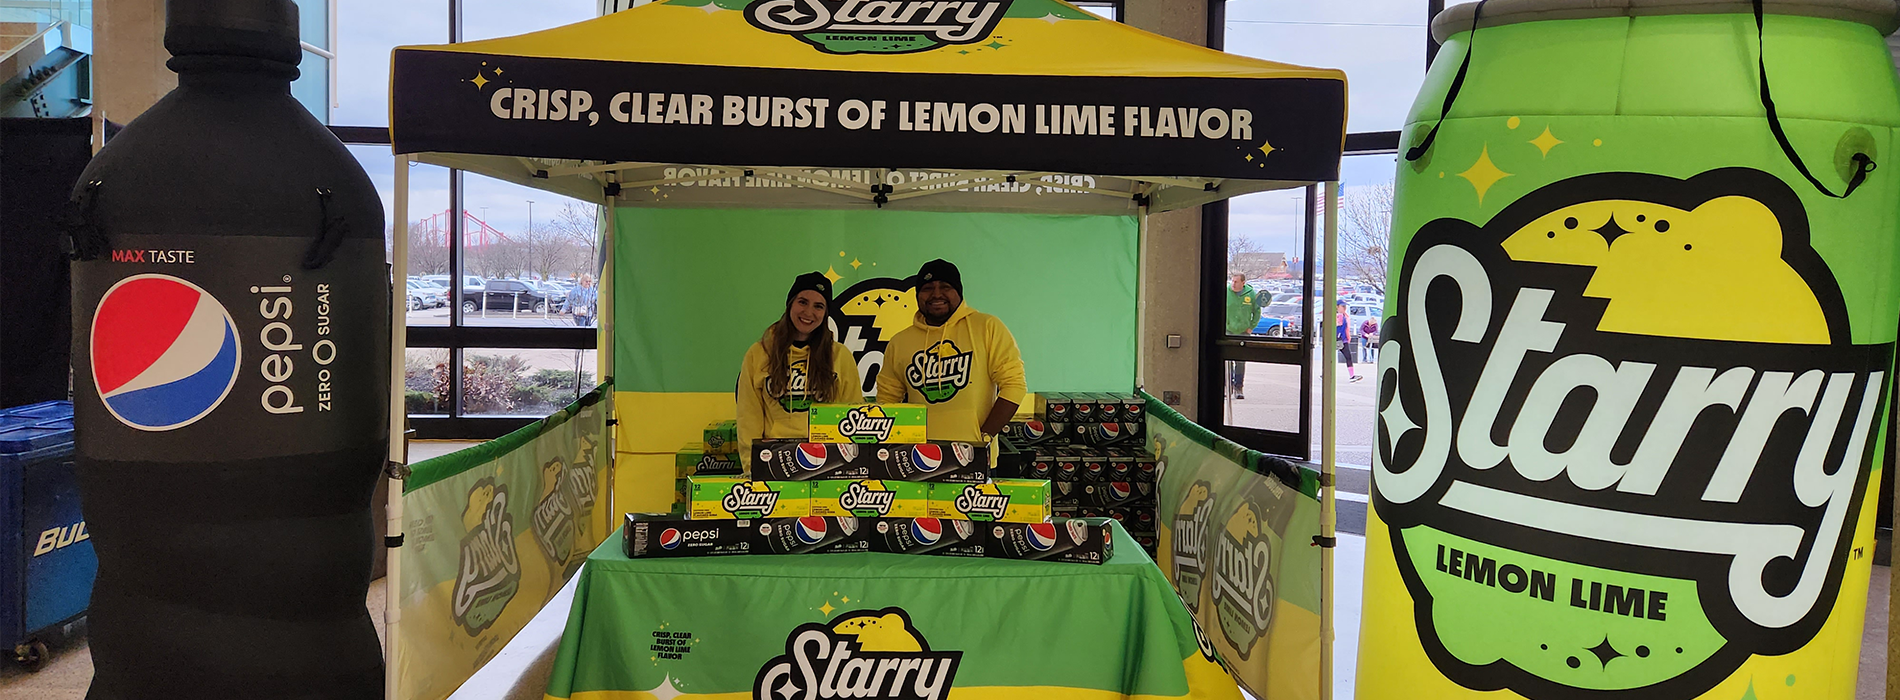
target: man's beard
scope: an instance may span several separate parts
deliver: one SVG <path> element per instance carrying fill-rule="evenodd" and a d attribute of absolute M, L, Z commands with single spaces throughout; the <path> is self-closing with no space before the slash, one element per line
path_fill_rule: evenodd
<path fill-rule="evenodd" d="M 931 314 L 927 311 L 921 312 L 927 324 L 933 326 L 942 326 L 955 312 L 957 307 L 953 305 L 945 313 L 940 316 Z"/>

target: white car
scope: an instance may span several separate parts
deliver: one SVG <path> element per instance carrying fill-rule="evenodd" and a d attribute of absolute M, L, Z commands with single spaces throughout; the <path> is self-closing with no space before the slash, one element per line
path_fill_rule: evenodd
<path fill-rule="evenodd" d="M 407 280 L 407 306 L 409 310 L 414 311 L 425 309 L 443 307 L 447 305 L 446 290 L 442 288 L 420 280 Z"/>

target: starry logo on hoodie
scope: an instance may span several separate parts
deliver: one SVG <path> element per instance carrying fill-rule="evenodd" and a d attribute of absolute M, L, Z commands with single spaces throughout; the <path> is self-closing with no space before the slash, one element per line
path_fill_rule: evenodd
<path fill-rule="evenodd" d="M 789 364 L 788 369 L 787 382 L 788 386 L 784 395 L 777 398 L 783 410 L 789 413 L 802 413 L 808 411 L 812 403 L 807 392 L 807 360 L 798 360 Z"/>
<path fill-rule="evenodd" d="M 953 399 L 969 382 L 972 353 L 960 350 L 951 340 L 945 339 L 913 355 L 906 376 L 909 385 L 917 390 L 931 404 L 943 403 Z"/>

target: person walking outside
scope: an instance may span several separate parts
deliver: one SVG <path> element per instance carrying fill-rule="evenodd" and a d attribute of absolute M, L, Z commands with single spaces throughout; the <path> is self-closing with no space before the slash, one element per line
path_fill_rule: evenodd
<path fill-rule="evenodd" d="M 1351 327 L 1347 306 L 1344 302 L 1339 302 L 1336 309 L 1336 331 L 1339 348 L 1340 359 L 1345 363 L 1349 377 L 1349 381 L 1356 382 L 1361 379 L 1356 373 L 1353 346 L 1354 333 Z"/>
<path fill-rule="evenodd" d="M 1227 290 L 1226 333 L 1231 336 L 1249 335 L 1259 322 L 1263 304 L 1258 302 L 1271 297 L 1258 294 L 1246 284 L 1245 273 L 1235 272 L 1231 276 L 1231 283 Z M 1229 361 L 1229 394 L 1236 399 L 1244 399 L 1244 382 L 1246 362 Z"/>
<path fill-rule="evenodd" d="M 563 305 L 562 311 L 573 314 L 575 326 L 591 327 L 594 323 L 597 308 L 598 294 L 591 276 L 583 275 L 578 286 L 569 292 Z"/>

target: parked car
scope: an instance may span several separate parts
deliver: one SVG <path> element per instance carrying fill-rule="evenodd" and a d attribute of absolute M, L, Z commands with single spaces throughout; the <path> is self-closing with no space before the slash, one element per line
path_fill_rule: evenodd
<path fill-rule="evenodd" d="M 488 280 L 481 289 L 471 293 L 465 290 L 462 305 L 464 313 L 475 313 L 484 309 L 491 311 L 531 311 L 535 313 L 545 313 L 549 307 L 549 297 L 531 283 L 523 280 Z"/>
<path fill-rule="evenodd" d="M 412 311 L 447 306 L 446 290 L 419 280 L 407 281 L 408 309 Z"/>
<path fill-rule="evenodd" d="M 1297 299 L 1292 302 L 1273 303 L 1262 310 L 1261 319 L 1252 332 L 1255 335 L 1271 337 L 1299 337 L 1302 326 L 1300 319 L 1301 309 Z"/>

